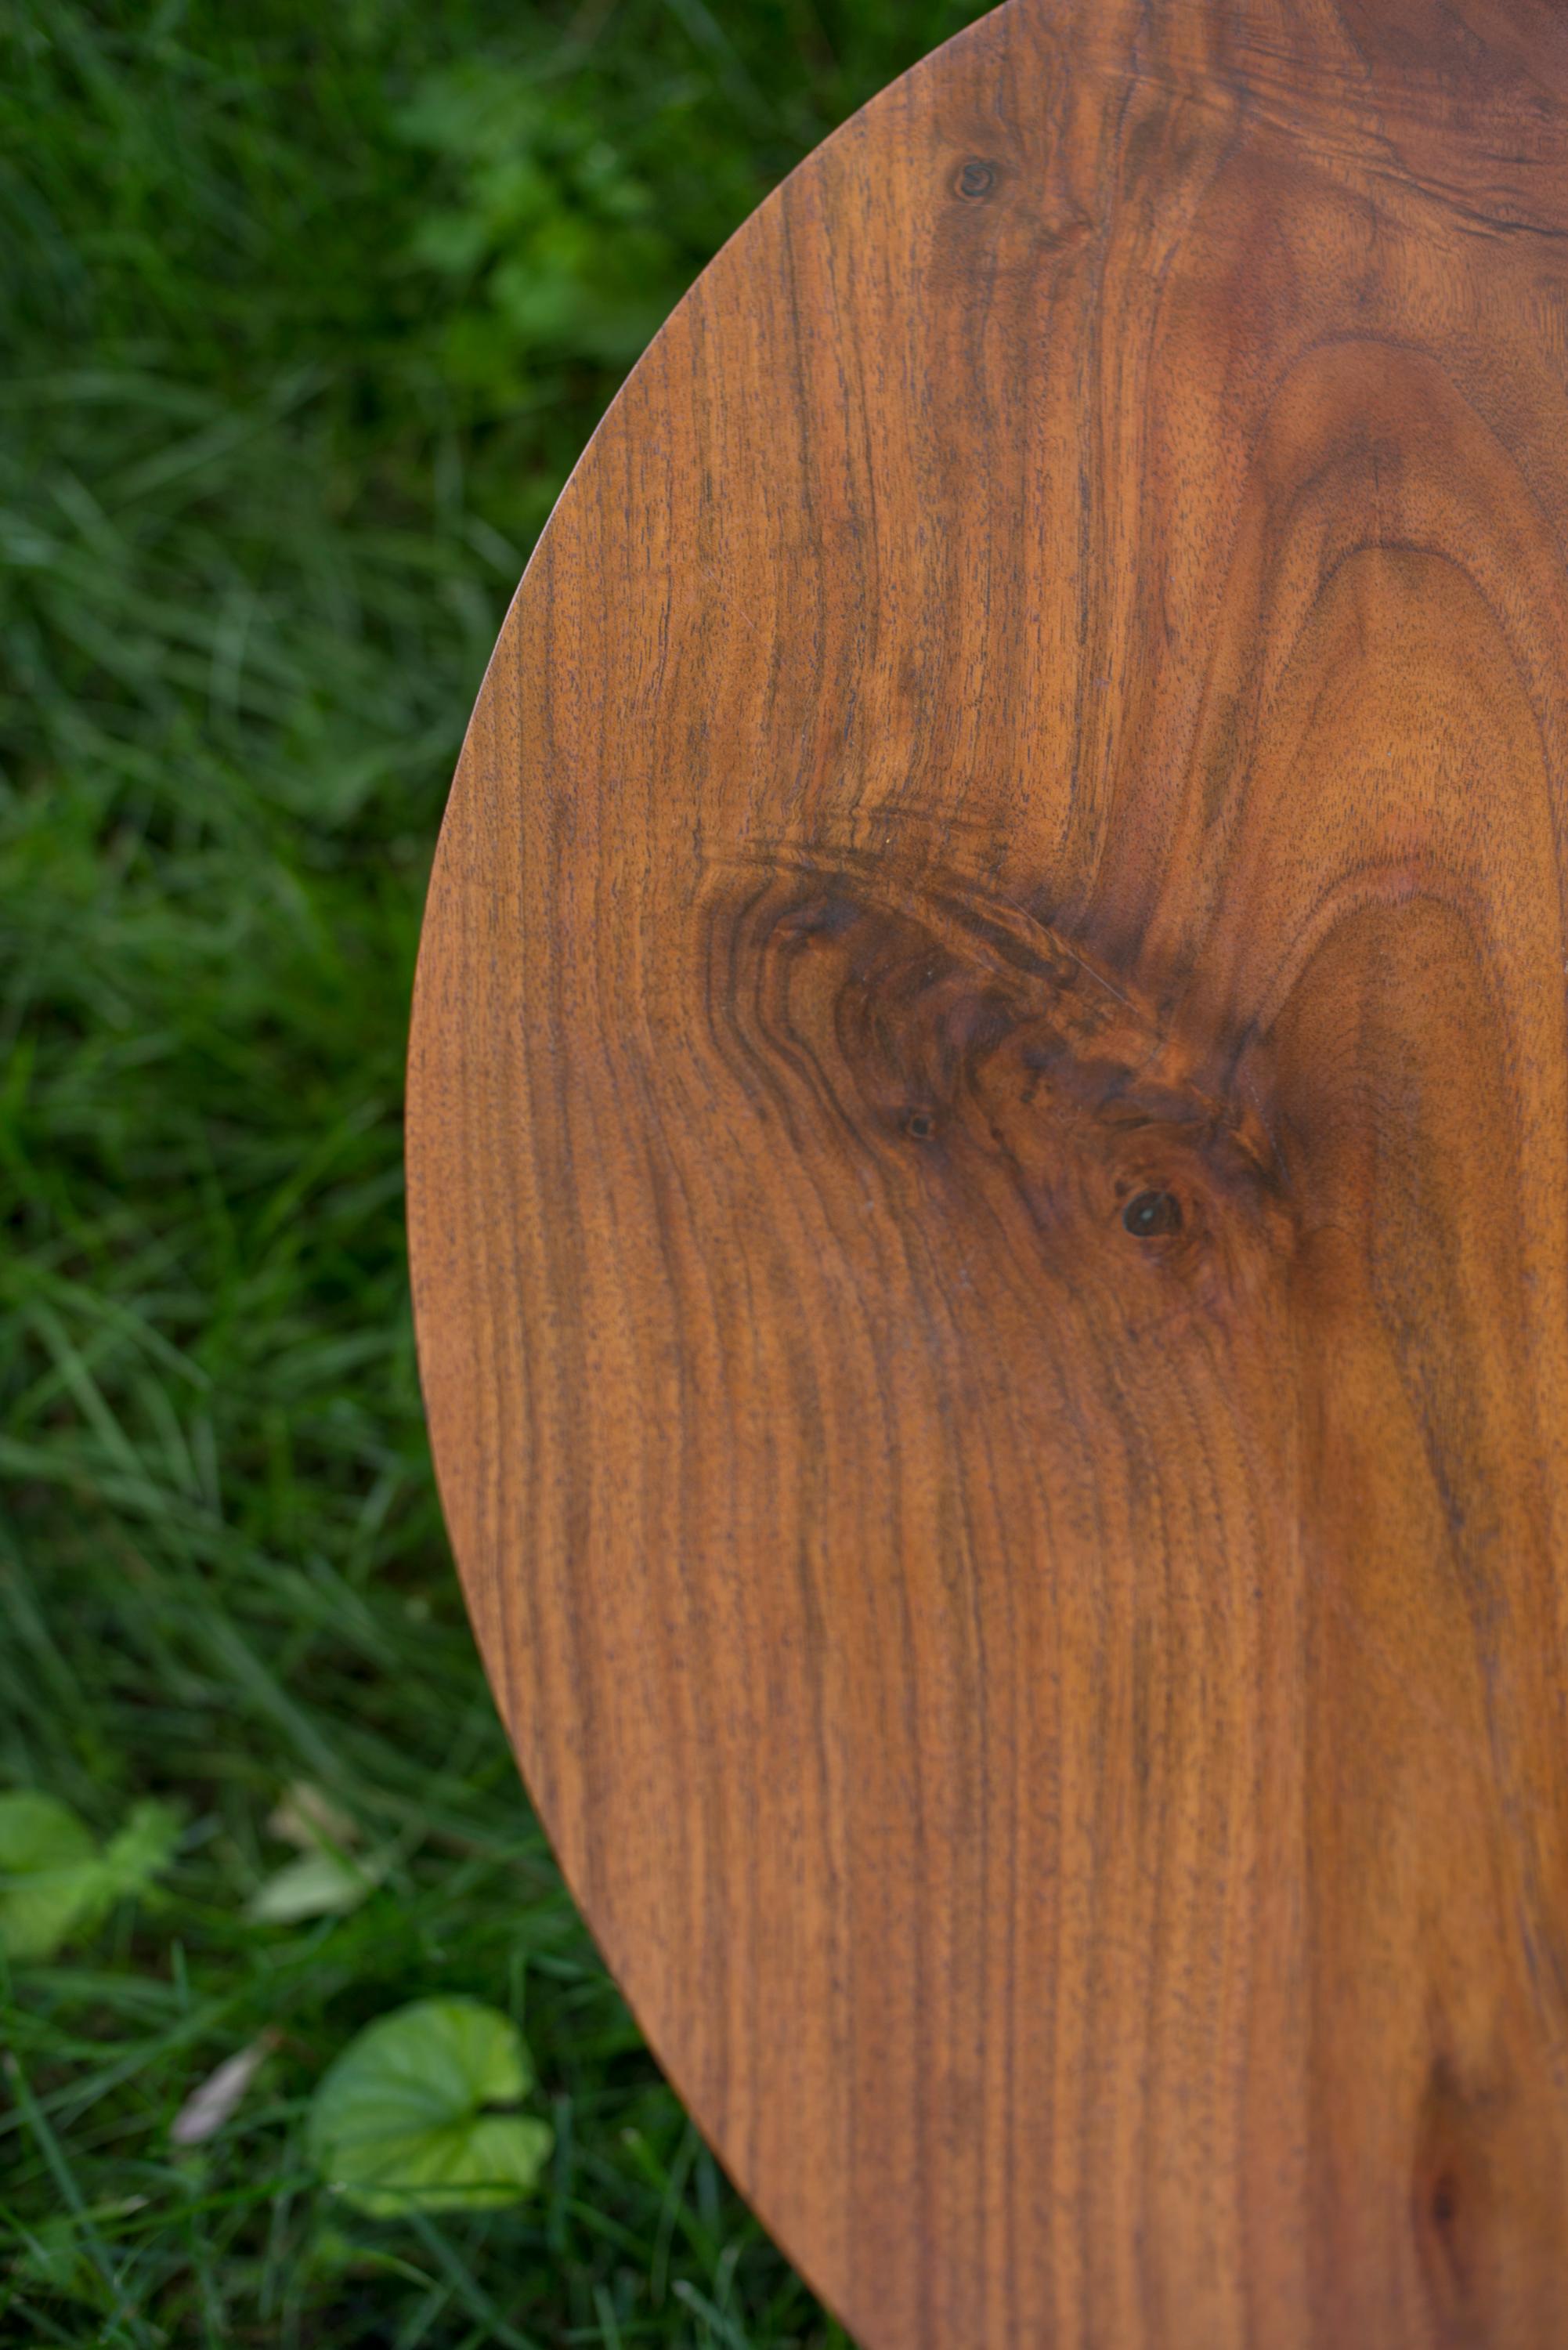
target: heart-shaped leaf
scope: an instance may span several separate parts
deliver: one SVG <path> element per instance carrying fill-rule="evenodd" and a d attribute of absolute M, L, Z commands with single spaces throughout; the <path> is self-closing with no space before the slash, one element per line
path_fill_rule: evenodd
<path fill-rule="evenodd" d="M 498 2109 L 514 2106 L 532 2086 L 532 2070 L 522 2037 L 508 2018 L 494 2009 L 466 2000 L 429 1999 L 400 2008 L 367 2026 L 333 2063 L 317 2089 L 308 2122 L 311 2158 L 330 2187 L 370 2217 L 394 2217 L 410 2211 L 491 2207 L 520 2199 L 535 2187 L 554 2143 L 551 2129 L 537 2119 Z"/>

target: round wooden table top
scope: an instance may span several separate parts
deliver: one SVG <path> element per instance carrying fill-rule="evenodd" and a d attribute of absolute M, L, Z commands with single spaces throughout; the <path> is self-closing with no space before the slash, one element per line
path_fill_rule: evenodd
<path fill-rule="evenodd" d="M 1568 19 L 1554 0 L 1013 0 L 898 83 L 810 159 L 716 260 L 637 369 L 566 490 L 507 620 L 474 716 L 439 849 L 419 975 L 410 1099 L 410 1219 L 421 1359 L 441 1484 L 474 1625 L 525 1776 L 577 1898 L 661 2060 L 739 2186 L 867 2350 L 1560 2350 L 1568 2340 Z"/>

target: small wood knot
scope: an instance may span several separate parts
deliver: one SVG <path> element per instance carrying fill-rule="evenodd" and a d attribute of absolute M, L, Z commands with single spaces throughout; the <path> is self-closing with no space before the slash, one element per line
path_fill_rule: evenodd
<path fill-rule="evenodd" d="M 956 191 L 961 196 L 972 201 L 981 200 L 992 192 L 996 184 L 997 175 L 994 166 L 981 159 L 971 158 L 961 165 L 956 176 Z"/>
<path fill-rule="evenodd" d="M 909 1113 L 905 1121 L 905 1131 L 909 1138 L 918 1141 L 930 1140 L 934 1136 L 936 1131 L 936 1122 L 932 1113 L 924 1109 L 917 1109 Z"/>
<path fill-rule="evenodd" d="M 1123 1213 L 1123 1224 L 1128 1233 L 1141 1240 L 1168 1236 L 1179 1231 L 1183 1221 L 1180 1204 L 1176 1196 L 1168 1191 L 1150 1189 L 1139 1192 L 1129 1201 Z"/>

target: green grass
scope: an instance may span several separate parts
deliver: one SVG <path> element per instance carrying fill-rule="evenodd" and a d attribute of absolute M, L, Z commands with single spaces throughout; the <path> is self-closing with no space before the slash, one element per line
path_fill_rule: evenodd
<path fill-rule="evenodd" d="M 557 2345 L 826 2345 L 840 2340 L 730 2191 L 643 2048 L 565 1893 L 514 1775 L 463 1619 L 429 1477 L 406 1296 L 399 1118 L 406 1011 L 425 873 L 462 726 L 504 606 L 563 475 L 643 339 L 721 239 L 835 120 L 978 9 L 956 0 L 12 0 L 0 30 L 0 286 L 7 360 L 0 399 L 0 1783 L 64 1798 L 106 1837 L 149 1796 L 181 1807 L 181 1847 L 157 1890 L 0 1986 L 7 2075 L 0 2130 L 0 2341 L 22 2344 Z M 362 2022 L 430 1992 L 474 1994 L 524 2023 L 558 2142 L 544 2192 L 509 2212 L 374 2223 L 346 2213 L 310 2176 L 303 2123 L 314 2083 Z M 289 1855 L 266 1825 L 284 1788 L 302 1779 L 328 1793 L 389 1874 L 353 1914 L 286 1926 L 254 1923 L 246 1904 Z M 276 2042 L 237 2115 L 204 2146 L 176 2149 L 170 2123 L 203 2075 L 265 2032 Z"/>

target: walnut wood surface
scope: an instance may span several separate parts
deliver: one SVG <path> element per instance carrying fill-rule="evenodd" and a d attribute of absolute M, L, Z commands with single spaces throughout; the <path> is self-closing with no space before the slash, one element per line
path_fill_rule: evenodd
<path fill-rule="evenodd" d="M 1014 0 L 898 85 L 810 160 L 718 259 L 636 372 L 563 498 L 503 633 L 441 835 L 421 969 L 410 1069 L 411 1224 L 422 1362 L 443 1495 L 472 1614 L 522 1765 L 577 1897 L 663 2061 L 739 2184 L 868 2350 L 1561 2350 L 1568 2341 L 1568 939 L 1563 916 L 1568 731 L 1568 16 L 1542 0 Z"/>

